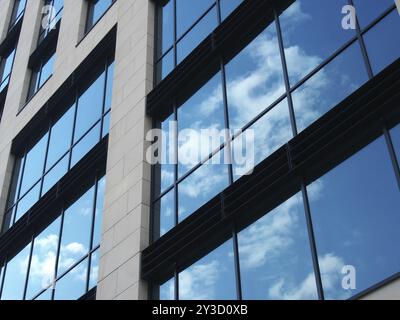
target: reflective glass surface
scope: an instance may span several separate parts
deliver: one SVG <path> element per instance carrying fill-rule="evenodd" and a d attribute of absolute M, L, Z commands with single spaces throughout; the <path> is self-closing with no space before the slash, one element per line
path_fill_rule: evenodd
<path fill-rule="evenodd" d="M 179 274 L 179 300 L 234 300 L 237 298 L 235 284 L 235 278 L 233 256 L 233 245 L 231 240 L 225 243 L 203 258 Z M 172 291 L 169 289 L 166 295 L 170 297 Z"/>
<path fill-rule="evenodd" d="M 399 271 L 400 259 L 399 255 L 395 254 L 395 245 L 399 240 L 398 226 L 400 222 L 399 210 L 400 206 L 399 190 L 395 177 L 386 144 L 385 139 L 381 137 L 321 178 L 309 187 L 311 210 L 325 295 L 326 299 L 342 299 L 347 298 L 385 279 Z M 354 289 L 346 290 L 342 287 L 343 276 L 342 271 L 344 266 L 352 266 L 355 270 L 356 281 Z"/>
<path fill-rule="evenodd" d="M 304 300 L 317 299 L 317 292 L 308 237 L 303 204 L 302 194 L 297 194 L 250 226 L 238 234 L 242 291 L 243 299 L 280 300 Z"/>
<path fill-rule="evenodd" d="M 115 0 L 90 0 L 89 3 L 89 17 L 87 23 L 87 30 L 91 28 L 103 15 L 112 4 Z"/>

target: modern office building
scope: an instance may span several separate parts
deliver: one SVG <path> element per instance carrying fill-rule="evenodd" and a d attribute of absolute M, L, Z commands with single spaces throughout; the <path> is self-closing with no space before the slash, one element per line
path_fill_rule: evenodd
<path fill-rule="evenodd" d="M 121 299 L 207 299 L 400 299 L 400 257 L 396 244 L 400 239 L 400 13 L 392 0 L 0 0 L 0 300 Z M 205 147 L 199 136 L 180 136 L 185 129 L 223 131 L 215 148 Z M 248 133 L 256 167 L 252 170 L 238 160 L 247 151 L 240 142 Z M 149 133 L 151 129 L 163 129 L 162 139 Z M 160 163 L 150 163 L 149 154 L 166 160 Z"/>

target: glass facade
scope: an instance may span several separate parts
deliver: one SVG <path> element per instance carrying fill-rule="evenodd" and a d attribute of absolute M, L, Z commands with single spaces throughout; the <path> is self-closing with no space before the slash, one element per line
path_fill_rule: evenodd
<path fill-rule="evenodd" d="M 92 28 L 108 9 L 116 0 L 88 0 L 88 13 L 86 27 L 86 31 L 88 31 Z"/>
<path fill-rule="evenodd" d="M 75 100 L 62 116 L 50 122 L 48 131 L 32 146 L 27 147 L 25 152 L 17 157 L 15 165 L 5 220 L 3 226 L 3 231 L 7 230 L 19 219 L 50 189 L 104 137 L 108 134 L 108 121 L 111 105 L 113 63 L 107 65 L 95 81 L 86 90 L 77 90 Z"/>
<path fill-rule="evenodd" d="M 94 185 L 74 202 L 62 210 L 58 218 L 38 234 L 33 235 L 32 240 L 25 248 L 14 257 L 8 260 L 3 266 L 1 300 L 53 300 L 74 300 L 79 298 L 91 289 L 97 285 L 99 245 L 98 239 L 100 230 L 101 220 L 97 218 L 102 215 L 102 200 L 104 196 L 105 177 L 95 180 Z"/>
<path fill-rule="evenodd" d="M 363 48 L 355 30 L 344 30 L 337 22 L 342 20 L 341 9 L 347 1 L 327 1 L 328 5 L 317 0 L 309 1 L 297 1 L 292 5 L 272 24 L 261 33 L 228 63 L 224 65 L 220 71 L 184 103 L 178 107 L 173 115 L 159 125 L 163 131 L 168 130 L 171 121 L 177 120 L 179 134 L 176 138 L 178 165 L 161 165 L 161 186 L 156 195 L 156 201 L 165 203 L 168 193 L 177 187 L 177 204 L 172 205 L 177 212 L 179 222 L 224 189 L 229 183 L 241 177 L 246 168 L 234 159 L 241 149 L 240 139 L 226 142 L 224 135 L 213 147 L 203 148 L 200 135 L 184 134 L 186 129 L 207 130 L 216 130 L 228 129 L 234 132 L 240 128 L 244 135 L 249 128 L 254 131 L 254 163 L 258 164 L 289 140 L 339 103 L 369 80 L 368 66 L 373 66 L 373 62 L 382 60 L 381 67 L 385 67 L 396 59 L 400 53 L 392 50 L 386 54 L 381 52 L 374 60 L 375 52 L 367 50 L 365 55 L 370 58 L 364 61 Z M 385 29 L 389 36 L 378 39 L 392 39 L 389 33 L 397 28 L 395 24 L 400 22 L 394 5 L 389 5 L 374 22 L 373 26 L 365 35 L 368 49 L 368 34 L 380 28 L 380 35 Z M 203 165 L 218 157 L 225 160 L 227 151 L 232 149 L 233 169 L 233 176 L 229 178 L 227 165 Z M 167 219 L 165 213 L 161 213 L 160 230 L 169 230 L 174 224 L 174 214 Z M 189 14 L 187 22 L 181 22 L 180 30 L 184 30 L 190 23 Z M 359 14 L 369 9 L 361 5 L 358 9 Z M 215 152 L 225 144 L 229 144 L 215 156 Z M 167 145 L 163 152 L 169 154 L 171 146 Z M 285 85 L 285 73 L 289 81 L 287 89 Z M 300 28 L 308 31 L 304 33 L 295 32 Z M 281 57 L 280 45 L 285 55 Z M 295 117 L 291 123 L 291 113 Z M 172 5 L 168 3 L 163 10 Z M 393 21 L 391 26 L 386 20 Z M 373 48 L 382 48 L 380 44 Z M 388 45 L 394 41 L 387 40 Z M 329 33 L 333 37 L 325 37 Z M 168 26 L 164 32 L 169 32 Z"/>
<path fill-rule="evenodd" d="M 167 76 L 177 65 L 185 59 L 188 54 L 210 34 L 243 0 L 226 0 L 222 1 L 210 0 L 195 1 L 175 0 L 164 1 L 158 8 L 157 13 L 157 27 L 158 31 L 157 36 L 156 82 L 159 82 Z"/>
<path fill-rule="evenodd" d="M 393 62 L 400 57 L 400 47 L 396 41 L 400 20 L 393 1 L 354 1 L 359 22 L 355 30 L 342 28 L 342 7 L 348 4 L 347 0 L 336 1 L 298 0 L 281 14 L 237 55 L 226 63 L 221 56 L 221 69 L 184 102 L 177 105 L 171 101 L 173 113 L 157 126 L 166 133 L 172 122 L 177 121 L 177 134 L 172 144 L 163 144 L 162 152 L 169 160 L 171 153 L 177 152 L 177 164 L 163 164 L 159 166 L 160 182 L 156 184 L 153 211 L 155 223 L 155 239 L 162 236 L 243 175 L 243 167 L 234 160 L 241 147 L 236 136 L 231 142 L 223 135 L 213 148 L 203 148 L 200 137 L 192 133 L 181 136 L 186 129 L 228 129 L 232 132 L 241 128 L 244 135 L 251 128 L 254 133 L 254 164 L 258 164 L 345 99 Z M 217 276 L 210 270 L 213 286 L 207 287 L 205 278 L 197 288 L 195 280 L 190 281 L 183 275 L 197 272 L 195 267 L 207 265 L 201 260 L 185 271 L 178 270 L 179 276 L 166 282 L 158 288 L 161 300 L 202 296 L 203 290 L 214 293 L 213 299 L 225 299 L 218 286 L 228 288 L 222 293 L 237 296 L 235 282 L 240 287 L 242 299 L 347 299 L 398 272 L 399 261 L 392 248 L 398 237 L 394 230 L 399 223 L 396 213 L 399 209 L 399 190 L 388 147 L 383 136 L 245 229 L 235 233 L 239 241 L 222 263 L 228 264 L 233 257 L 240 266 L 240 284 L 234 279 L 220 284 Z M 184 18 L 180 11 L 180 1 L 164 1 L 158 8 L 157 69 L 157 81 L 163 80 L 241 1 L 206 1 L 187 10 Z M 346 291 L 342 287 L 343 269 L 353 266 L 357 272 L 357 287 Z M 390 133 L 396 155 L 400 157 L 400 134 L 397 126 Z M 223 161 L 209 166 L 213 158 L 225 159 L 226 154 L 231 155 L 234 164 L 228 165 Z M 197 25 L 200 31 L 186 47 L 183 40 L 195 31 Z M 315 234 L 316 248 L 310 247 L 310 238 Z M 211 29 L 203 29 L 200 22 L 208 20 L 205 24 Z M 321 274 L 315 274 L 315 264 L 316 260 Z M 307 223 L 309 217 L 314 223 L 312 230 Z M 322 293 L 318 288 L 318 277 L 322 285 Z M 162 138 L 170 139 L 170 132 Z M 179 298 L 174 294 L 179 288 Z"/>

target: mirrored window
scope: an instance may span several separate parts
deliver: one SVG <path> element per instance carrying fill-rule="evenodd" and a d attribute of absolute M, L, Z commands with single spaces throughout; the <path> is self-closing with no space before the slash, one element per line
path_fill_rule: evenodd
<path fill-rule="evenodd" d="M 295 91 L 292 95 L 294 109 L 296 117 L 297 128 L 299 132 L 303 130 L 316 120 L 327 112 L 364 84 L 368 79 L 360 48 L 358 43 L 355 43 L 347 49 L 322 69 Z"/>
<path fill-rule="evenodd" d="M 235 276 L 233 257 L 233 246 L 231 239 L 218 248 L 179 274 L 179 300 L 233 300 L 237 299 Z M 166 294 L 170 296 L 171 292 L 170 288 Z"/>
<path fill-rule="evenodd" d="M 318 298 L 305 218 L 302 194 L 297 194 L 278 207 L 238 234 L 242 292 L 243 298 L 251 300 L 310 300 Z"/>
<path fill-rule="evenodd" d="M 90 243 L 91 227 L 93 218 L 94 200 L 94 187 L 93 187 L 88 191 L 77 201 L 67 209 L 64 214 L 63 228 L 62 232 L 60 252 L 60 256 L 58 264 L 58 275 L 60 275 L 66 270 L 70 268 L 90 251 Z"/>
<path fill-rule="evenodd" d="M 357 17 L 362 28 L 368 25 L 376 19 L 388 9 L 394 5 L 394 0 L 353 0 L 356 9 Z"/>
<path fill-rule="evenodd" d="M 29 261 L 29 257 L 31 248 L 31 244 L 28 244 L 25 248 L 12 259 L 7 263 L 4 276 L 1 297 L 2 300 L 22 300 L 23 298 L 26 279 Z"/>
<path fill-rule="evenodd" d="M 55 291 L 54 300 L 76 300 L 86 293 L 87 272 L 88 264 L 87 258 L 79 264 L 59 280 L 58 280 L 56 284 Z"/>
<path fill-rule="evenodd" d="M 6 88 L 9 83 L 11 74 L 12 68 L 14 61 L 16 49 L 13 49 L 9 54 L 3 57 L 0 57 L 0 92 L 1 92 Z"/>
<path fill-rule="evenodd" d="M 382 136 L 308 187 L 319 260 L 325 297 L 329 299 L 344 299 L 362 291 L 398 272 L 400 261 L 399 255 L 395 254 L 396 250 L 395 245 L 399 240 L 398 226 L 400 222 L 399 210 L 400 206 L 399 191 L 385 140 Z M 349 288 L 342 288 L 343 267 L 355 277 L 355 284 L 351 281 Z"/>
<path fill-rule="evenodd" d="M 55 277 L 55 270 L 60 229 L 61 218 L 59 217 L 39 235 L 35 237 L 29 271 L 26 299 L 30 300 L 36 296 L 42 291 L 50 287 L 54 283 Z"/>
<path fill-rule="evenodd" d="M 290 82 L 293 86 L 312 70 L 320 64 L 355 35 L 355 30 L 346 30 L 342 28 L 341 23 L 343 18 L 342 9 L 349 2 L 346 0 L 322 1 L 318 0 L 297 0 L 281 15 L 280 19 Z"/>
<path fill-rule="evenodd" d="M 14 0 L 14 5 L 10 21 L 9 29 L 11 29 L 22 17 L 23 16 L 26 5 L 26 0 Z"/>
<path fill-rule="evenodd" d="M 400 57 L 400 47 L 395 39 L 398 39 L 398 32 L 400 29 L 400 16 L 397 10 L 393 9 L 392 12 L 381 21 L 364 35 L 365 42 L 374 74 L 376 74 Z"/>
<path fill-rule="evenodd" d="M 160 286 L 159 293 L 159 299 L 162 300 L 174 300 L 175 298 L 175 286 L 174 288 L 175 279 L 173 278 L 171 279 Z"/>
<path fill-rule="evenodd" d="M 86 27 L 87 32 L 91 29 L 104 14 L 108 9 L 115 1 L 116 0 L 89 0 L 88 7 L 88 15 Z"/>

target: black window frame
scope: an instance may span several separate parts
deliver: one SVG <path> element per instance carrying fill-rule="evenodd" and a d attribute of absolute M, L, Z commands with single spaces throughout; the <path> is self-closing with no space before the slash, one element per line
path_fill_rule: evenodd
<path fill-rule="evenodd" d="M 94 2 L 100 1 L 98 0 L 84 0 L 86 1 L 87 11 L 85 25 L 85 35 L 89 33 L 110 9 L 115 3 L 118 0 L 111 0 L 111 4 L 109 6 L 96 21 L 93 20 Z"/>

